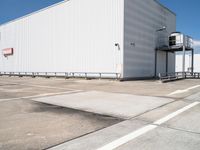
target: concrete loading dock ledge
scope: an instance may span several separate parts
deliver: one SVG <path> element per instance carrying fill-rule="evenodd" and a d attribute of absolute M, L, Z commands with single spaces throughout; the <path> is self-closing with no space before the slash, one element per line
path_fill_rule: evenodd
<path fill-rule="evenodd" d="M 166 73 L 166 66 L 169 72 L 175 72 L 175 54 L 170 52 L 167 59 L 165 51 L 154 52 L 157 45 L 157 39 L 159 35 L 158 30 L 163 27 L 167 27 L 163 33 L 167 38 L 170 33 L 176 31 L 176 15 L 168 9 L 155 0 L 78 0 L 67 0 L 57 4 L 21 18 L 2 25 L 0 27 L 0 32 L 1 36 L 0 43 L 0 50 L 5 51 L 0 56 L 0 72 L 5 73 L 18 75 L 51 76 L 73 76 L 129 79 L 134 78 L 147 78 L 156 76 L 159 73 Z M 168 59 L 168 65 L 165 64 Z"/>

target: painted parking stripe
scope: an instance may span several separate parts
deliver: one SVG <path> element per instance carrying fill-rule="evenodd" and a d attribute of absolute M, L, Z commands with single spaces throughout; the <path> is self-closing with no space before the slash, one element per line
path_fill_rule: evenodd
<path fill-rule="evenodd" d="M 60 87 L 50 86 L 41 85 L 33 84 L 29 83 L 31 84 L 27 84 L 12 82 L 4 82 L 0 81 L 0 83 L 7 84 L 9 83 L 10 84 L 22 85 L 27 86 L 37 87 L 44 88 L 54 89 L 67 90 L 75 90 L 77 89 L 66 88 L 62 87 L 64 88 Z"/>
<path fill-rule="evenodd" d="M 169 94 L 168 95 L 168 96 L 172 96 L 172 95 L 184 93 L 189 91 L 190 90 L 197 88 L 199 88 L 200 86 L 200 85 L 195 85 L 197 86 L 193 86 L 188 88 L 184 90 L 178 90 Z"/>
<path fill-rule="evenodd" d="M 180 114 L 197 105 L 200 104 L 200 102 L 195 102 L 182 108 L 173 113 L 172 113 L 165 117 L 156 121 L 152 124 L 145 126 L 129 134 L 114 141 L 102 147 L 97 149 L 98 150 L 112 150 L 121 146 L 124 144 L 125 144 L 146 133 L 156 128 L 160 125 L 175 117 Z"/>
<path fill-rule="evenodd" d="M 41 85 L 29 84 L 31 85 L 27 84 L 19 84 L 22 85 L 31 86 L 35 87 L 46 88 L 54 89 L 67 90 L 74 90 L 76 89 L 64 88 L 57 87 L 49 86 L 45 86 Z"/>
<path fill-rule="evenodd" d="M 148 125 L 144 127 L 129 134 L 121 138 L 116 140 L 116 141 L 113 142 L 108 144 L 109 145 L 105 145 L 105 146 L 98 149 L 96 150 L 112 150 L 132 140 L 138 137 L 139 136 L 140 136 L 146 133 L 147 132 L 148 132 L 156 128 L 158 126 L 154 125 Z"/>
<path fill-rule="evenodd" d="M 12 98 L 4 99 L 0 99 L 0 102 L 7 101 L 16 100 L 21 99 L 36 98 L 48 96 L 51 96 L 63 94 L 71 94 L 79 92 L 84 92 L 80 90 L 75 90 L 73 91 L 62 92 L 54 93 L 46 93 L 37 95 L 29 96 L 22 97 Z"/>
<path fill-rule="evenodd" d="M 180 109 L 177 111 L 173 113 L 172 113 L 165 117 L 161 119 L 154 122 L 155 125 L 160 125 L 177 116 L 182 113 L 195 106 L 199 104 L 200 104 L 200 102 L 195 102 L 191 104 L 186 106 L 181 109 Z"/>

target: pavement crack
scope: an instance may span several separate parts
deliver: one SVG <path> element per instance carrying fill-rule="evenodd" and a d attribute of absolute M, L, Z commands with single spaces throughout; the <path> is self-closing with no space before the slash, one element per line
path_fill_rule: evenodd
<path fill-rule="evenodd" d="M 164 125 L 159 125 L 155 124 L 159 127 L 169 129 L 175 130 L 188 133 L 200 135 L 200 133 L 196 132 L 183 129 L 177 128 L 172 127 Z M 153 125 L 153 124 L 152 123 L 152 125 Z"/>
<path fill-rule="evenodd" d="M 168 103 L 164 103 L 166 104 L 161 105 L 158 107 L 148 110 L 133 117 L 128 118 L 127 120 L 130 120 L 135 119 L 145 114 L 155 110 L 163 107 L 178 101 L 174 100 Z"/>

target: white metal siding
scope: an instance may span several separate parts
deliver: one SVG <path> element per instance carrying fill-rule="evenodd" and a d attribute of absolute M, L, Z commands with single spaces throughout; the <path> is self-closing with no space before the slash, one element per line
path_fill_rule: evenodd
<path fill-rule="evenodd" d="M 125 41 L 124 50 L 124 77 L 128 78 L 141 77 L 150 77 L 154 76 L 155 68 L 155 57 L 156 37 L 157 35 L 156 30 L 164 26 L 167 26 L 167 30 L 168 34 L 176 30 L 176 19 L 175 15 L 165 8 L 153 0 L 125 0 L 125 20 L 124 37 Z M 162 73 L 166 71 L 166 67 L 165 60 L 166 56 L 165 52 L 158 52 L 158 58 L 157 73 Z M 169 67 L 169 71 L 175 71 L 175 58 L 174 54 L 169 54 L 170 59 Z M 135 43 L 132 46 L 131 43 Z"/>
<path fill-rule="evenodd" d="M 6 58 L 2 55 L 0 55 L 0 71 L 17 72 L 109 72 L 115 72 L 122 73 L 122 67 L 121 69 L 123 59 L 122 55 L 123 51 L 122 47 L 120 52 L 115 45 L 116 42 L 123 46 L 123 0 L 71 0 L 31 15 L 7 24 L 0 26 L 1 38 L 0 45 L 0 49 L 14 47 L 14 55 Z"/>
<path fill-rule="evenodd" d="M 177 55 L 176 56 L 176 72 L 182 72 L 182 65 L 183 55 L 181 55 L 181 53 Z M 200 54 L 194 54 L 194 72 L 200 72 Z M 186 54 L 185 59 L 185 71 L 188 71 L 188 68 L 191 68 L 191 54 Z"/>

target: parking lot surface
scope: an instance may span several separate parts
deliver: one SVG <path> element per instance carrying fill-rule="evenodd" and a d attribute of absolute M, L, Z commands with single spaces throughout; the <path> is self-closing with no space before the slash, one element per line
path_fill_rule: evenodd
<path fill-rule="evenodd" d="M 120 82 L 112 80 L 106 80 L 60 79 L 52 78 L 48 79 L 42 78 L 29 78 L 7 77 L 1 76 L 0 81 L 0 149 L 5 150 L 22 150 L 31 149 L 36 150 L 47 149 L 58 150 L 62 149 L 77 150 L 83 149 L 88 150 L 110 150 L 108 149 L 131 150 L 169 150 L 173 149 L 180 150 L 199 150 L 200 144 L 200 80 L 183 80 L 163 84 L 158 81 L 151 80 L 143 81 L 134 81 Z"/>
<path fill-rule="evenodd" d="M 16 149 L 14 150 L 31 149 L 45 149 L 52 146 L 78 137 L 89 133 L 106 127 L 119 122 L 121 120 L 110 117 L 102 116 L 70 109 L 52 105 L 49 105 L 37 102 L 26 100 L 18 99 L 20 100 L 1 102 L 0 117 L 1 118 L 0 125 L 0 149 L 5 150 Z"/>

